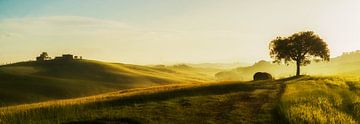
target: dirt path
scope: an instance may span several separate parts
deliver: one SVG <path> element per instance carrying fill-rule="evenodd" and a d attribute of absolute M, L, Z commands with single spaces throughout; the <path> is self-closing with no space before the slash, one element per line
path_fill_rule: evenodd
<path fill-rule="evenodd" d="M 252 84 L 255 90 L 251 91 L 241 92 L 231 95 L 231 98 L 226 101 L 221 102 L 218 106 L 218 111 L 222 111 L 216 116 L 216 118 L 220 124 L 220 122 L 237 123 L 279 123 L 278 115 L 277 117 L 275 108 L 284 92 L 286 85 L 281 81 L 277 81 L 273 82 L 261 82 Z"/>

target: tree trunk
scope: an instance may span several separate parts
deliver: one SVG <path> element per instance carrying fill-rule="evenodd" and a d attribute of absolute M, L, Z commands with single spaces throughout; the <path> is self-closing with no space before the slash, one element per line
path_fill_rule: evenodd
<path fill-rule="evenodd" d="M 296 63 L 297 68 L 296 72 L 296 76 L 300 76 L 300 62 L 298 60 Z"/>

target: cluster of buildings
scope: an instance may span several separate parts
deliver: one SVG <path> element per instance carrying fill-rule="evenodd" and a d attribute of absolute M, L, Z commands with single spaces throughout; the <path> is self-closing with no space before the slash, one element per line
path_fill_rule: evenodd
<path fill-rule="evenodd" d="M 56 56 L 53 60 L 51 57 L 50 58 L 46 52 L 41 53 L 37 58 L 36 56 L 36 61 L 46 61 L 51 60 L 66 61 L 77 60 L 81 60 L 82 58 L 82 56 L 75 56 L 71 54 L 64 54 L 61 56 Z"/>
<path fill-rule="evenodd" d="M 62 56 L 58 56 L 53 59 L 56 60 L 75 60 L 82 59 L 82 56 L 75 56 L 71 54 L 63 54 Z"/>

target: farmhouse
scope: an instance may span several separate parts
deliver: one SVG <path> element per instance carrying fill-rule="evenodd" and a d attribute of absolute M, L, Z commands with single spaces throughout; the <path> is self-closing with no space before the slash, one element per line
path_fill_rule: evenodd
<path fill-rule="evenodd" d="M 82 56 L 75 56 L 71 54 L 63 54 L 62 56 L 58 56 L 53 59 L 52 60 L 50 56 L 49 58 L 46 52 L 43 52 L 40 56 L 36 57 L 36 61 L 46 61 L 50 60 L 59 61 L 66 61 L 77 60 L 81 60 L 82 58 Z"/>
<path fill-rule="evenodd" d="M 61 60 L 65 61 L 74 60 L 78 60 L 83 58 L 80 56 L 75 56 L 71 54 L 64 54 L 61 56 L 55 57 L 54 61 L 55 60 Z"/>
<path fill-rule="evenodd" d="M 54 61 L 55 60 L 73 60 L 74 58 L 72 54 L 64 54 L 61 56 L 55 57 Z"/>

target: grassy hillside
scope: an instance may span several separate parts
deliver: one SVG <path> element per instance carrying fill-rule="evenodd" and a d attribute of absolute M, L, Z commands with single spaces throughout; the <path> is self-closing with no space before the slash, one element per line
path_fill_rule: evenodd
<path fill-rule="evenodd" d="M 360 123 L 360 78 L 350 78 L 328 77 L 304 77 L 299 79 L 293 80 L 286 82 L 286 88 L 281 100 L 279 107 L 279 112 L 284 116 L 285 120 L 291 123 L 343 123 L 352 124 Z"/>
<path fill-rule="evenodd" d="M 259 122 L 263 123 L 276 121 L 272 115 L 275 104 L 279 97 L 280 93 L 280 84 L 277 82 L 224 82 L 212 84 L 182 84 L 141 89 L 126 90 L 110 93 L 89 97 L 75 99 L 56 101 L 52 101 L 41 103 L 0 108 L 0 112 L 4 113 L 0 118 L 2 121 L 12 123 L 27 123 L 31 122 L 42 123 L 57 123 L 84 122 L 82 123 L 98 122 L 126 121 L 144 123 L 202 123 L 226 123 L 230 122 L 239 123 Z"/>
<path fill-rule="evenodd" d="M 93 96 L 74 99 L 50 101 L 36 104 L 29 104 L 0 108 L 0 121 L 7 123 L 88 123 L 92 122 L 103 123 L 119 122 L 138 123 L 247 123 L 343 123 L 359 123 L 360 111 L 360 78 L 354 78 L 353 79 L 338 77 L 315 77 L 303 76 L 305 77 L 283 79 L 274 81 L 240 82 L 225 82 L 206 84 L 181 84 L 126 90 Z"/>
<path fill-rule="evenodd" d="M 134 65 L 117 63 L 109 63 L 87 60 L 80 60 L 78 61 L 57 61 L 35 62 L 25 62 L 2 66 L 0 66 L 0 99 L 0 106 L 13 105 L 23 103 L 37 102 L 41 101 L 59 99 L 79 97 L 114 91 L 122 89 L 145 87 L 168 84 L 179 83 L 198 83 L 212 81 L 214 80 L 213 73 L 203 73 L 205 69 L 191 68 L 155 67 Z"/>

